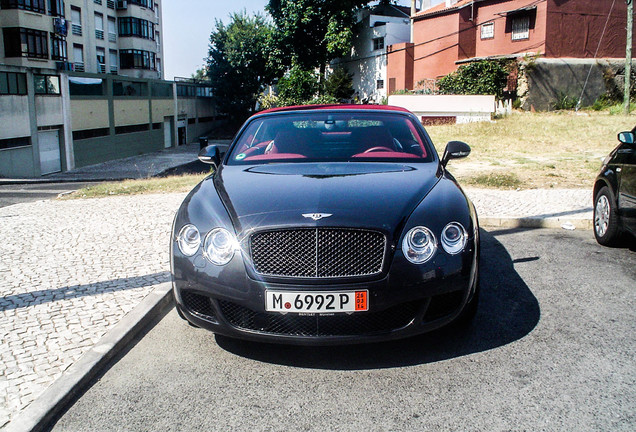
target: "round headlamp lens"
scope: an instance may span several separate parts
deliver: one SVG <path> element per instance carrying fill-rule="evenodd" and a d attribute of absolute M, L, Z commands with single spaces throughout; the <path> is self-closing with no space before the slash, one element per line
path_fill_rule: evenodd
<path fill-rule="evenodd" d="M 204 254 L 209 261 L 216 265 L 225 265 L 233 258 L 235 251 L 236 240 L 230 232 L 223 228 L 215 228 L 207 234 L 204 244 Z"/>
<path fill-rule="evenodd" d="M 421 264 L 429 260 L 434 254 L 437 248 L 437 243 L 434 235 L 427 227 L 415 227 L 408 232 L 405 237 L 402 245 L 402 249 L 405 256 L 410 262 L 417 264 Z"/>
<path fill-rule="evenodd" d="M 460 253 L 466 246 L 468 237 L 466 232 L 462 225 L 456 222 L 451 222 L 443 229 L 441 240 L 442 246 L 446 252 L 452 255 Z"/>
<path fill-rule="evenodd" d="M 197 228 L 192 224 L 188 224 L 183 227 L 180 231 L 177 237 L 177 240 L 179 248 L 182 253 L 187 256 L 191 256 L 195 254 L 199 248 L 201 243 L 201 237 L 199 232 Z"/>

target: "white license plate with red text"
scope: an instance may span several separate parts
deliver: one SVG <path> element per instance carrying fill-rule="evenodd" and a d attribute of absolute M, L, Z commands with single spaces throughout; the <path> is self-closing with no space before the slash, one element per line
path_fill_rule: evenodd
<path fill-rule="evenodd" d="M 268 289 L 265 293 L 266 301 L 265 309 L 269 312 L 294 313 L 348 313 L 364 311 L 368 310 L 368 290 L 349 291 L 319 292 L 270 291 Z"/>

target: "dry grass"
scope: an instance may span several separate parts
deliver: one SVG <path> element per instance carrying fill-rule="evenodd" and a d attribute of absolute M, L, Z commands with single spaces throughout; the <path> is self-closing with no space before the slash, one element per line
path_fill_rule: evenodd
<path fill-rule="evenodd" d="M 128 180 L 117 182 L 103 183 L 81 189 L 71 194 L 61 197 L 61 199 L 96 198 L 121 195 L 133 195 L 159 193 L 190 192 L 207 174 L 198 174 L 196 175 L 188 175 L 174 176 L 159 178 L 152 178 L 136 180 Z"/>
<path fill-rule="evenodd" d="M 610 115 L 606 112 L 592 112 L 586 111 L 578 114 L 573 112 L 543 113 L 515 113 L 508 117 L 491 122 L 426 127 L 441 156 L 446 142 L 453 140 L 466 141 L 473 150 L 469 158 L 450 162 L 449 169 L 462 183 L 486 187 L 507 188 L 590 188 L 604 157 L 618 144 L 616 137 L 618 132 L 632 129 L 636 121 L 636 116 L 622 116 Z"/>

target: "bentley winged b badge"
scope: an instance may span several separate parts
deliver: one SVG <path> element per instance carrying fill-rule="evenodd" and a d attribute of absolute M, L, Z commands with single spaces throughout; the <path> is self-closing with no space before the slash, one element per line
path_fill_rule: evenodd
<path fill-rule="evenodd" d="M 301 215 L 306 218 L 311 218 L 312 220 L 317 221 L 323 218 L 329 217 L 333 215 L 332 214 L 322 213 L 309 213 Z"/>

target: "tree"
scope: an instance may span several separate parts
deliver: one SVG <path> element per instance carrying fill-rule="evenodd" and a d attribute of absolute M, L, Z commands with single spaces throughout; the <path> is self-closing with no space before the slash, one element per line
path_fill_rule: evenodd
<path fill-rule="evenodd" d="M 324 83 L 324 94 L 332 97 L 339 101 L 349 99 L 354 95 L 353 82 L 353 74 L 351 74 L 343 67 L 337 67 L 327 78 Z"/>
<path fill-rule="evenodd" d="M 289 70 L 278 82 L 279 100 L 282 106 L 297 105 L 303 105 L 308 103 L 315 97 L 318 92 L 319 87 L 318 78 L 314 72 L 305 70 L 296 65 Z"/>
<path fill-rule="evenodd" d="M 203 68 L 198 68 L 195 73 L 191 74 L 191 78 L 199 81 L 208 79 L 207 78 L 207 68 L 205 67 L 201 67 Z"/>
<path fill-rule="evenodd" d="M 266 8 L 273 18 L 276 28 L 273 35 L 273 55 L 277 63 L 288 68 L 297 65 L 305 71 L 320 67 L 321 75 L 321 81 L 324 76 L 325 65 L 332 59 L 346 55 L 351 47 L 352 33 L 355 16 L 355 9 L 367 4 L 370 0 L 270 0 Z"/>
<path fill-rule="evenodd" d="M 260 13 L 250 17 L 245 11 L 230 15 L 230 24 L 226 26 L 220 21 L 216 20 L 216 29 L 212 33 L 210 37 L 209 55 L 207 61 L 207 75 L 210 80 L 218 109 L 237 121 L 241 121 L 254 111 L 257 99 L 266 85 L 271 83 L 277 72 L 268 60 L 270 56 L 270 44 L 273 28 Z"/>

